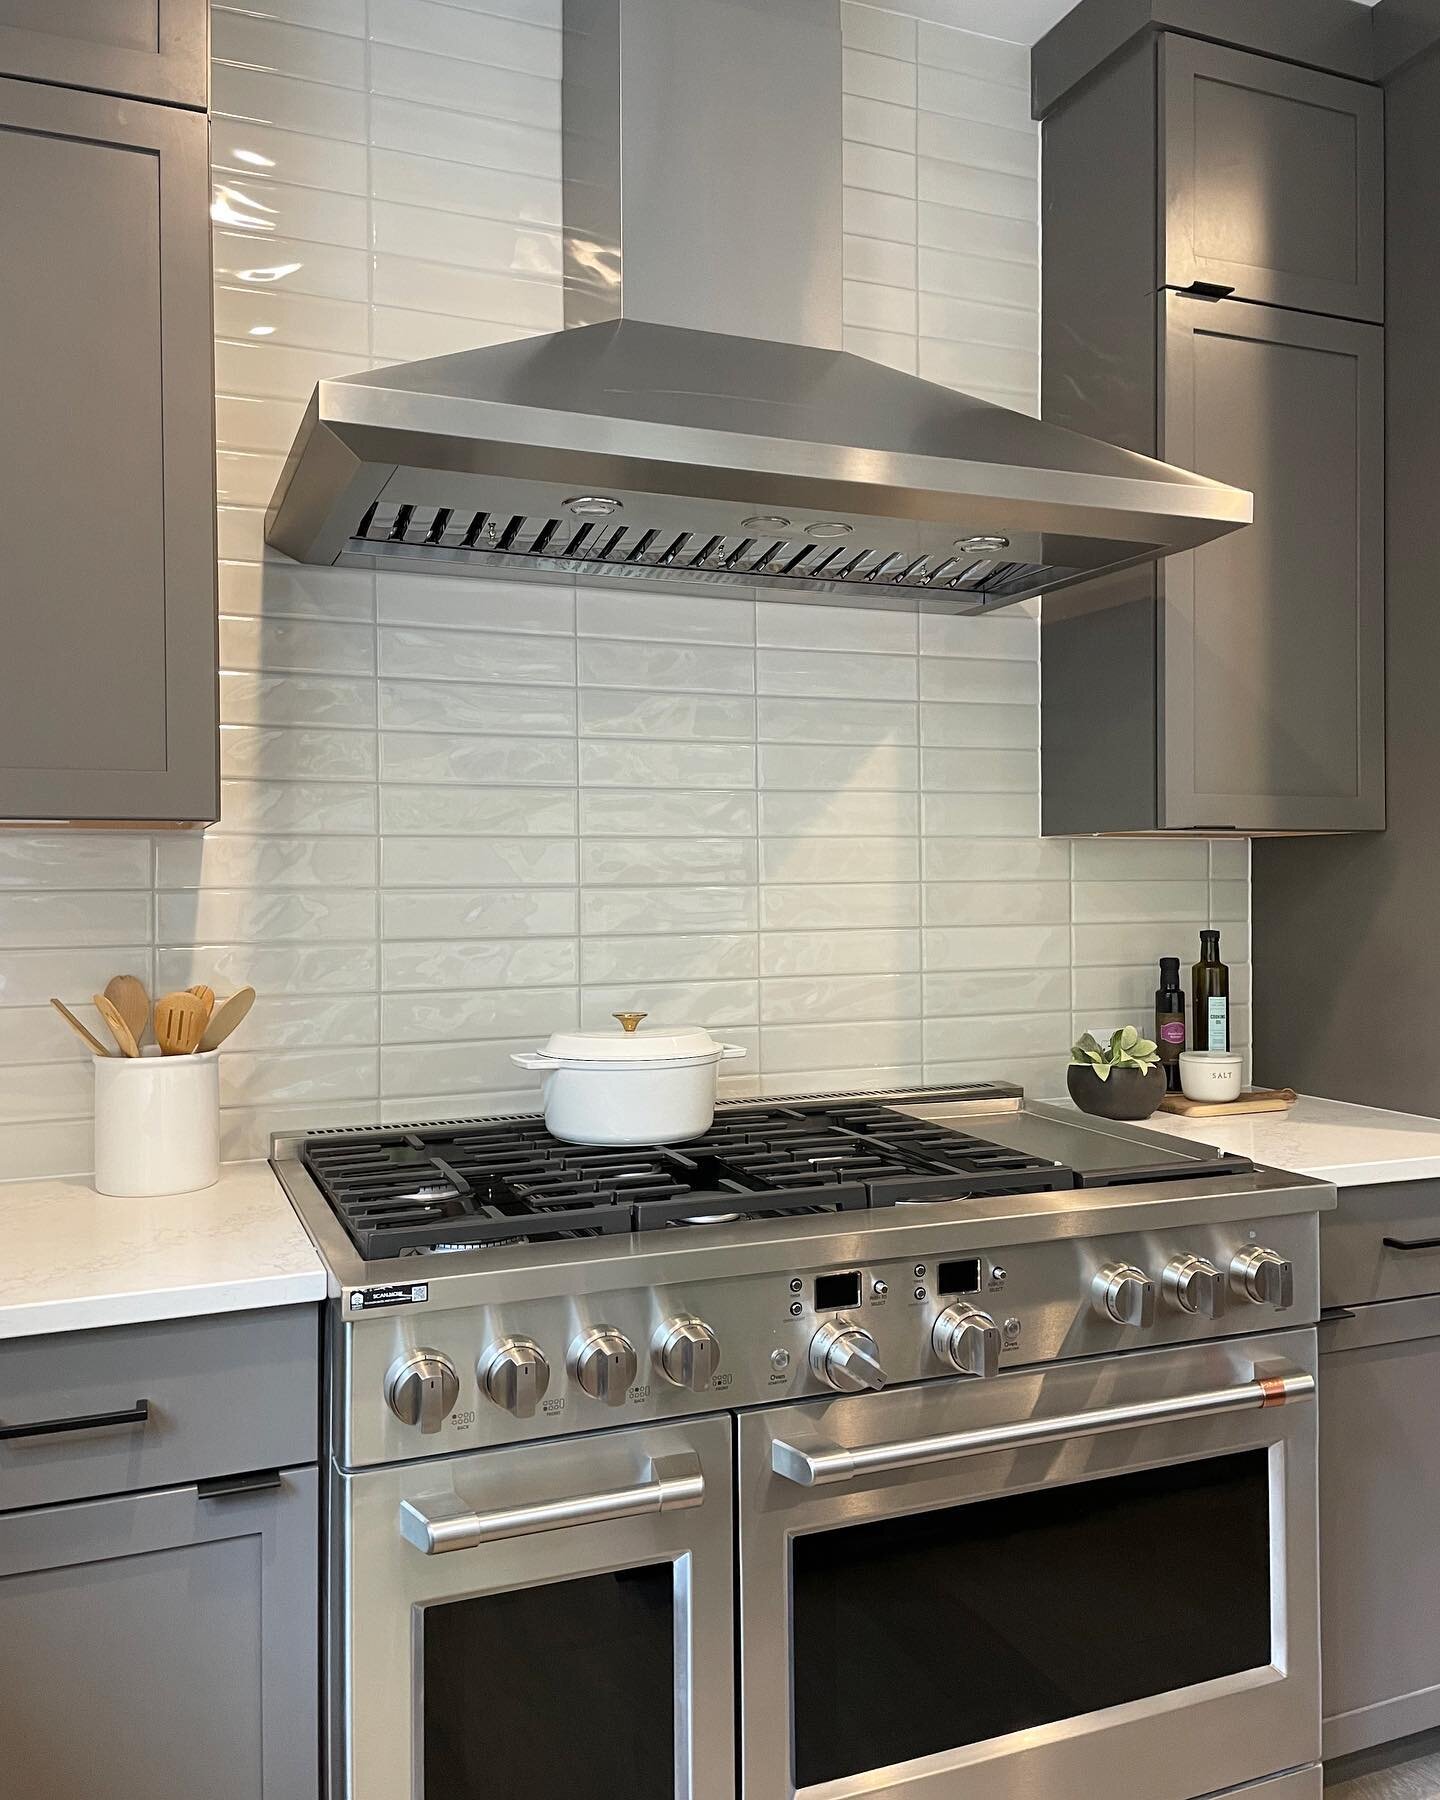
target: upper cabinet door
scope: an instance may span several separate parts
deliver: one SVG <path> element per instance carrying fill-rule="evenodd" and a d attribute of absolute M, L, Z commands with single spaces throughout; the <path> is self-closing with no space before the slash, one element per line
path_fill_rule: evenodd
<path fill-rule="evenodd" d="M 208 95 L 208 0 L 0 0 L 0 75 L 14 76 L 205 109 Z"/>
<path fill-rule="evenodd" d="M 216 599 L 212 345 L 208 203 L 208 124 L 203 114 L 26 82 L 0 81 L 0 216 L 5 246 L 0 292 L 0 493 L 0 820 L 206 822 L 217 817 Z"/>
<path fill-rule="evenodd" d="M 1379 88 L 1168 33 L 1160 45 L 1162 188 L 1161 286 L 1184 289 L 1198 282 L 1228 289 L 1241 299 L 1376 323 L 1383 318 L 1383 99 Z"/>
<path fill-rule="evenodd" d="M 1161 565 L 1161 826 L 1291 832 L 1380 829 L 1384 824 L 1383 332 L 1374 326 L 1172 293 L 1161 297 L 1163 339 L 1163 458 L 1254 492 L 1253 525 Z"/>

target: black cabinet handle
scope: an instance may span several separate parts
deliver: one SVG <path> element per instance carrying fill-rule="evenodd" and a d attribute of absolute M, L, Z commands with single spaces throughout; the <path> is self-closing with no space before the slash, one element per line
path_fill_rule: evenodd
<path fill-rule="evenodd" d="M 1420 1251 L 1440 1249 L 1440 1237 L 1417 1239 L 1403 1239 L 1386 1236 L 1382 1238 L 1382 1245 L 1389 1249 L 1404 1251 Z"/>
<path fill-rule="evenodd" d="M 1336 1307 L 1322 1310 L 1317 1321 L 1319 1327 L 1324 1327 L 1352 1320 L 1357 1316 L 1354 1311 L 1343 1307 Z"/>
<path fill-rule="evenodd" d="M 1180 295 L 1214 301 L 1218 301 L 1231 296 L 1235 293 L 1235 287 L 1231 285 L 1196 280 L 1187 286 L 1176 290 Z"/>
<path fill-rule="evenodd" d="M 0 1440 L 11 1440 L 145 1423 L 149 1416 L 149 1401 L 141 1399 L 131 1409 L 16 1425 L 0 1425 Z"/>
<path fill-rule="evenodd" d="M 283 1484 L 279 1470 L 263 1470 L 225 1477 L 202 1480 L 196 1484 L 197 1496 L 203 1500 L 217 1500 L 230 1497 L 242 1497 L 279 1490 Z"/>

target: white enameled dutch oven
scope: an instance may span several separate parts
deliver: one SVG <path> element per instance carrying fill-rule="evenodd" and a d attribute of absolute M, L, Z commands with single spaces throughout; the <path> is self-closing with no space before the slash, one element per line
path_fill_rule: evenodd
<path fill-rule="evenodd" d="M 638 1029 L 645 1014 L 614 1014 L 623 1029 L 561 1032 L 551 1035 L 542 1051 L 511 1054 L 513 1062 L 527 1069 L 544 1071 L 543 1097 L 546 1128 L 558 1139 L 581 1144 L 632 1146 L 679 1141 L 703 1135 L 713 1123 L 719 1061 L 746 1055 L 744 1047 L 718 1042 L 702 1027 Z"/>

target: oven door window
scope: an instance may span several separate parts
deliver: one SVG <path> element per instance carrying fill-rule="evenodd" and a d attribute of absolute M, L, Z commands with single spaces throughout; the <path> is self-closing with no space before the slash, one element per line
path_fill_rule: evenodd
<path fill-rule="evenodd" d="M 1269 1453 L 1257 1450 L 798 1536 L 791 1543 L 795 1786 L 810 1787 L 1270 1665 L 1271 1660 Z"/>
<path fill-rule="evenodd" d="M 424 1800 L 473 1800 L 480 1795 L 538 1800 L 674 1800 L 676 1759 L 675 1682 L 675 1570 L 669 1562 L 428 1606 L 422 1614 Z"/>

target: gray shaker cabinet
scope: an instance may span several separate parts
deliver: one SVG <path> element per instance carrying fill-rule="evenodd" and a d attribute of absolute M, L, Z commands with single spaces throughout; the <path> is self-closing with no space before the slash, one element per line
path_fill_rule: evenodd
<path fill-rule="evenodd" d="M 314 1468 L 286 1471 L 270 1489 L 209 1492 L 204 1484 L 0 1515 L 0 1709 L 5 1723 L 0 1792 L 29 1800 L 198 1800 L 314 1800 L 319 1787 L 316 1712 L 317 1477 Z"/>
<path fill-rule="evenodd" d="M 0 638 L 0 821 L 210 822 L 218 815 L 213 399 L 207 120 L 203 114 L 24 81 L 0 80 L 0 218 L 6 249 L 0 292 L 0 492 Z"/>
<path fill-rule="evenodd" d="M 1187 37 L 1167 33 L 1159 40 L 1162 160 L 1160 284 L 1181 290 L 1197 282 L 1231 290 L 1236 297 L 1295 309 L 1378 322 L 1383 318 L 1383 98 L 1376 87 Z"/>
<path fill-rule="evenodd" d="M 205 109 L 207 103 L 209 46 L 208 0 L 0 0 L 0 74 Z"/>

